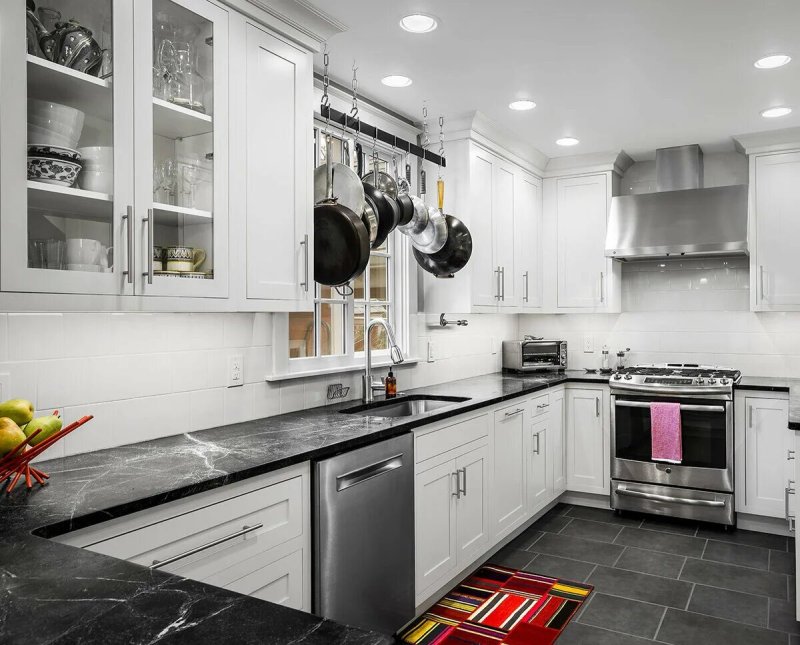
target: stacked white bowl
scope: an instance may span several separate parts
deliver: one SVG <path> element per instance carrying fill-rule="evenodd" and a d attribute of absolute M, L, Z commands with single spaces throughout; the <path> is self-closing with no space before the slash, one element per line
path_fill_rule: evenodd
<path fill-rule="evenodd" d="M 58 146 L 72 149 L 76 147 L 81 135 L 84 123 L 85 114 L 81 111 L 71 107 L 57 103 L 28 98 L 28 143 L 33 144 Z"/>
<path fill-rule="evenodd" d="M 80 184 L 83 189 L 109 194 L 113 194 L 113 146 L 90 146 L 77 149 L 82 158 L 83 168 L 79 178 Z"/>

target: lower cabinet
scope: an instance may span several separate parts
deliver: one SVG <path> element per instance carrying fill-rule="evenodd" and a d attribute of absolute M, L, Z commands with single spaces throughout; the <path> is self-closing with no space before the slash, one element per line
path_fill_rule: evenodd
<path fill-rule="evenodd" d="M 542 419 L 534 421 L 529 427 L 526 438 L 528 498 L 528 513 L 533 514 L 545 506 L 551 500 L 553 489 L 553 470 L 548 458 L 549 430 L 549 415 L 545 415 Z"/>
<path fill-rule="evenodd" d="M 492 510 L 492 537 L 495 541 L 504 537 L 520 525 L 526 518 L 526 470 L 528 463 L 526 446 L 529 421 L 531 414 L 528 402 L 521 400 L 513 405 L 499 409 L 494 414 Z"/>
<path fill-rule="evenodd" d="M 251 596 L 307 611 L 311 610 L 310 477 L 308 463 L 199 494 L 62 536 L 59 541 Z"/>
<path fill-rule="evenodd" d="M 610 428 L 609 405 L 607 388 L 571 388 L 566 390 L 566 446 L 567 488 L 571 491 L 605 495 L 609 495 Z"/>
<path fill-rule="evenodd" d="M 489 469 L 489 415 L 483 415 L 421 433 L 415 437 L 415 518 L 416 566 L 415 580 L 418 605 L 461 570 L 470 565 L 489 548 L 489 504 L 488 491 Z"/>
<path fill-rule="evenodd" d="M 565 443 L 565 393 L 564 389 L 554 391 L 550 394 L 549 409 L 549 457 L 553 475 L 553 497 L 560 495 L 567 490 L 566 452 Z"/>
<path fill-rule="evenodd" d="M 789 519 L 790 515 L 789 505 L 795 482 L 795 466 L 794 433 L 788 429 L 788 400 L 786 395 L 769 397 L 761 393 L 757 396 L 737 396 L 735 400 L 735 440 L 736 512 Z"/>

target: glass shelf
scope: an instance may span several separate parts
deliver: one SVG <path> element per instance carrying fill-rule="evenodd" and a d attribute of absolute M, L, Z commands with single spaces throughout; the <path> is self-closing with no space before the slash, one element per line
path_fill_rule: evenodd
<path fill-rule="evenodd" d="M 153 98 L 153 120 L 154 134 L 171 139 L 181 139 L 213 132 L 213 120 L 211 116 L 173 104 L 158 98 Z"/>
<path fill-rule="evenodd" d="M 153 208 L 158 215 L 157 220 L 158 224 L 169 225 L 194 225 L 206 223 L 211 224 L 213 220 L 213 214 L 209 211 L 178 206 L 159 203 L 153 203 Z"/>

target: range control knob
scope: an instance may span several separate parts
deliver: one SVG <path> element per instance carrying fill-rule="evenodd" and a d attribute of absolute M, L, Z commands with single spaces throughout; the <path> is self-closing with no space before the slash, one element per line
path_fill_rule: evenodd
<path fill-rule="evenodd" d="M 721 380 L 720 378 L 720 384 L 723 385 L 728 385 L 730 382 L 730 380 L 726 378 L 722 378 Z"/>
<path fill-rule="evenodd" d="M 614 381 L 615 380 L 620 380 L 622 379 L 622 375 L 618 373 L 613 376 Z"/>
<path fill-rule="evenodd" d="M 718 381 L 714 378 L 710 378 L 708 381 L 709 384 L 711 385 L 715 385 L 717 382 Z"/>
<path fill-rule="evenodd" d="M 624 377 L 625 380 L 632 380 L 632 375 L 628 374 L 627 373 Z"/>
<path fill-rule="evenodd" d="M 700 385 L 706 384 L 705 383 L 705 379 L 703 378 L 698 378 L 697 380 L 697 384 Z"/>

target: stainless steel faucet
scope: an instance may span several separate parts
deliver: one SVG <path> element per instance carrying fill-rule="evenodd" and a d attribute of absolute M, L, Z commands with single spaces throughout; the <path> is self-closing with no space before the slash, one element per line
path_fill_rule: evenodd
<path fill-rule="evenodd" d="M 384 390 L 384 383 L 381 381 L 372 381 L 371 354 L 371 345 L 370 340 L 372 328 L 377 325 L 383 326 L 386 332 L 390 351 L 390 357 L 393 364 L 400 364 L 405 360 L 402 351 L 396 342 L 393 328 L 387 320 L 380 318 L 371 319 L 365 329 L 364 335 L 365 357 L 365 371 L 362 377 L 362 398 L 363 402 L 368 403 L 373 402 L 375 390 Z"/>

